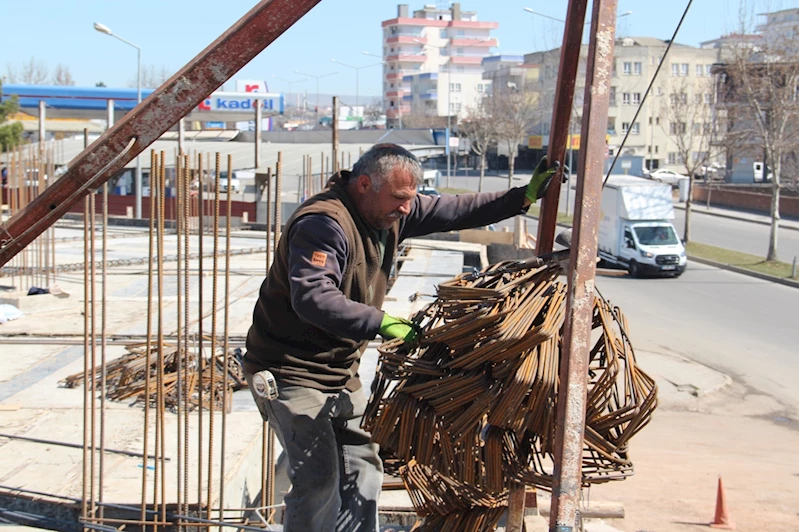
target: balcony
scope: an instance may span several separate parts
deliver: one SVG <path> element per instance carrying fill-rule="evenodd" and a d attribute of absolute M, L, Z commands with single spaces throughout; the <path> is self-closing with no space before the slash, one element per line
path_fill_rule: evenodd
<path fill-rule="evenodd" d="M 387 38 L 386 41 L 387 44 L 397 44 L 395 43 L 404 44 L 425 44 L 428 42 L 427 38 L 422 37 L 418 35 L 408 34 L 403 35 L 401 33 L 400 35 Z"/>
<path fill-rule="evenodd" d="M 386 56 L 385 60 L 388 62 L 403 62 L 422 63 L 426 62 L 427 58 L 426 54 L 395 54 L 393 55 Z"/>
<path fill-rule="evenodd" d="M 453 38 L 449 41 L 451 46 L 460 47 L 494 47 L 498 46 L 498 42 L 496 38 L 487 39 L 487 40 L 480 38 L 462 38 Z"/>
<path fill-rule="evenodd" d="M 449 61 L 453 64 L 460 65 L 481 65 L 483 57 L 487 57 L 485 55 L 477 56 L 470 56 L 460 55 L 458 56 L 451 56 Z"/>

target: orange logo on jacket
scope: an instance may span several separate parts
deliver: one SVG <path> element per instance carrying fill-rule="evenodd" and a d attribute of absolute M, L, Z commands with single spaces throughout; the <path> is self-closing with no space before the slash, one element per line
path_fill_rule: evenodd
<path fill-rule="evenodd" d="M 320 267 L 324 267 L 326 265 L 327 255 L 326 253 L 319 251 L 314 251 L 312 255 L 311 262 L 315 265 Z"/>

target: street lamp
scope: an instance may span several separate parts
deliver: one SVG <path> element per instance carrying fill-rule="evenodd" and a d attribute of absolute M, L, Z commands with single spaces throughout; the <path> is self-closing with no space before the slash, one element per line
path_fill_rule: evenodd
<path fill-rule="evenodd" d="M 308 80 L 305 78 L 298 80 L 290 81 L 292 80 L 287 80 L 283 78 L 273 75 L 273 78 L 286 83 L 288 84 L 289 89 L 288 93 L 288 97 L 289 101 L 291 101 L 292 89 L 291 89 L 293 84 L 298 83 L 302 83 Z"/>
<path fill-rule="evenodd" d="M 537 12 L 532 9 L 528 7 L 523 7 L 523 11 L 555 21 L 560 22 L 565 24 L 566 22 L 565 20 L 557 18 L 541 13 Z M 632 11 L 627 11 L 617 15 L 617 18 L 628 16 L 632 14 Z M 590 24 L 590 20 L 584 23 L 586 25 Z"/>
<path fill-rule="evenodd" d="M 451 76 L 452 64 L 450 55 L 449 64 L 447 67 L 447 124 L 446 145 L 447 163 L 447 188 L 450 188 L 451 180 L 451 162 L 450 145 L 451 123 L 451 114 L 452 110 L 451 101 L 451 95 L 452 89 Z M 421 44 L 422 47 L 428 47 L 441 49 L 447 46 L 435 46 L 427 44 L 418 39 L 411 39 L 415 42 Z"/>
<path fill-rule="evenodd" d="M 316 78 L 316 115 L 319 111 L 319 79 L 337 74 L 339 72 L 334 72 L 322 75 L 316 75 L 304 73 L 295 69 L 294 73 L 302 75 L 312 78 Z"/>
<path fill-rule="evenodd" d="M 357 110 L 359 103 L 359 71 L 364 68 L 367 68 L 383 64 L 383 62 L 375 63 L 368 65 L 358 67 L 347 64 L 337 60 L 332 57 L 330 61 L 355 70 L 356 74 L 356 100 L 355 105 Z"/>
<path fill-rule="evenodd" d="M 94 29 L 99 32 L 113 37 L 133 47 L 137 50 L 137 105 L 141 103 L 142 99 L 141 74 L 141 48 L 133 43 L 113 33 L 110 28 L 100 23 L 94 22 Z M 136 160 L 135 183 L 134 182 L 135 196 L 135 216 L 138 220 L 142 218 L 142 176 L 140 156 L 137 155 Z"/>

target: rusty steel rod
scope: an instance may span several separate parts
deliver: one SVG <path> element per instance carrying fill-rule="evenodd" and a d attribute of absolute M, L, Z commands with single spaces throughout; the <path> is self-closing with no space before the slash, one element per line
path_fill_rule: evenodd
<path fill-rule="evenodd" d="M 0 227 L 0 266 L 6 263 L 58 219 L 91 190 L 96 189 L 114 175 L 256 56 L 317 4 L 321 0 L 262 0 L 225 32 L 115 125 L 104 133 L 93 145 L 72 161 L 68 170 L 58 182 Z"/>
<path fill-rule="evenodd" d="M 565 323 L 558 403 L 555 439 L 555 461 L 550 522 L 550 532 L 569 532 L 580 529 L 579 517 L 586 404 L 587 381 L 593 311 L 591 303 L 594 292 L 603 170 L 614 43 L 617 0 L 594 0 L 588 53 L 582 128 L 583 136 L 587 141 L 580 151 L 577 174 L 583 177 L 577 183 L 574 227 L 568 274 L 567 313 Z"/>
<path fill-rule="evenodd" d="M 564 162 L 571 118 L 576 80 L 586 12 L 588 0 L 571 0 L 568 7 L 559 67 L 550 138 L 547 154 L 547 159 L 550 165 L 555 161 Z M 549 252 L 553 249 L 562 174 L 565 165 L 561 164 L 560 168 L 551 181 L 545 197 L 542 201 L 536 244 L 536 254 L 540 255 Z"/>

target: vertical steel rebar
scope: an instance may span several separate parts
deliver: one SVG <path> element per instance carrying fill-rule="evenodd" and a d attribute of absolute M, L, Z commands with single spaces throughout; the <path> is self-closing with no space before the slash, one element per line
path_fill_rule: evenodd
<path fill-rule="evenodd" d="M 96 232 L 95 222 L 96 214 L 96 194 L 93 190 L 89 197 L 90 209 L 90 220 L 89 224 L 90 244 L 90 292 L 91 296 L 90 307 L 90 329 L 91 373 L 90 377 L 91 401 L 90 409 L 91 425 L 91 444 L 90 448 L 91 460 L 91 475 L 90 482 L 91 504 L 90 512 L 92 517 L 95 517 L 97 509 L 96 502 L 96 470 L 95 465 L 97 461 L 96 449 L 97 441 L 97 424 L 96 399 L 97 389 L 96 332 L 96 252 L 95 248 Z"/>
<path fill-rule="evenodd" d="M 82 475 L 82 504 L 81 515 L 83 519 L 88 518 L 88 500 L 89 496 L 87 490 L 89 483 L 89 442 L 88 427 L 90 423 L 88 418 L 89 406 L 89 388 L 87 384 L 89 380 L 89 285 L 89 232 L 88 228 L 89 212 L 89 200 L 87 196 L 84 200 L 84 312 L 84 360 L 83 381 L 84 385 L 83 404 L 83 453 L 82 458 L 83 462 Z"/>
<path fill-rule="evenodd" d="M 183 214 L 184 188 L 183 183 L 184 177 L 182 148 L 175 157 L 175 188 L 176 192 L 175 205 L 176 242 L 177 259 L 175 280 L 177 316 L 175 365 L 176 377 L 176 409 L 177 433 L 176 450 L 177 454 L 176 473 L 176 501 L 179 513 L 185 515 L 185 509 L 183 505 L 184 488 L 182 483 L 184 463 L 183 446 L 183 424 L 187 405 L 183 400 L 183 392 L 185 385 L 184 359 L 187 355 L 187 350 L 183 340 L 183 302 L 184 296 L 183 283 L 188 272 L 183 269 L 183 241 L 182 236 L 186 229 L 184 223 Z M 183 526 L 178 525 L 178 531 L 182 530 Z"/>
<path fill-rule="evenodd" d="M 271 166 L 267 168 L 265 191 L 266 192 L 265 207 L 265 227 L 266 249 L 266 271 L 268 272 L 272 254 L 271 241 L 272 217 L 271 192 L 272 180 L 272 173 Z"/>
<path fill-rule="evenodd" d="M 213 225 L 213 257 L 212 261 L 213 267 L 212 281 L 211 340 L 211 353 L 209 365 L 209 396 L 208 400 L 209 424 L 208 428 L 209 434 L 208 442 L 207 495 L 207 519 L 211 519 L 212 506 L 214 430 L 215 398 L 214 399 L 217 338 L 217 324 L 218 262 L 219 195 L 221 157 L 219 152 L 216 152 L 215 159 L 213 213 L 212 221 Z"/>
<path fill-rule="evenodd" d="M 154 258 L 154 239 L 155 205 L 153 198 L 153 176 L 157 161 L 155 150 L 151 150 L 151 160 L 150 167 L 151 183 L 149 201 L 149 253 L 147 281 L 147 316 L 145 354 L 145 378 L 144 409 L 143 450 L 143 460 L 141 490 L 141 505 L 140 520 L 145 522 L 147 515 L 147 507 L 146 496 L 149 441 L 149 428 L 151 376 L 152 323 L 153 282 L 152 282 Z"/>
<path fill-rule="evenodd" d="M 333 95 L 332 108 L 333 125 L 332 130 L 332 154 L 331 154 L 334 165 L 333 171 L 334 173 L 340 169 L 338 166 L 339 140 L 339 133 L 337 125 L 338 123 L 338 97 Z"/>
<path fill-rule="evenodd" d="M 224 312 L 223 325 L 223 379 L 221 421 L 220 466 L 219 496 L 220 520 L 224 517 L 225 465 L 227 417 L 229 393 L 228 394 L 229 378 L 228 372 L 229 368 L 229 316 L 230 294 L 231 221 L 232 207 L 231 187 L 230 181 L 226 194 L 225 263 L 225 286 L 223 312 Z M 228 176 L 232 176 L 232 154 L 227 155 L 227 168 Z"/>
<path fill-rule="evenodd" d="M 164 342 L 164 314 L 163 310 L 164 292 L 164 281 L 165 199 L 166 186 L 165 175 L 165 152 L 161 150 L 158 172 L 158 220 L 159 226 L 158 253 L 159 313 L 158 336 L 159 362 L 158 366 L 160 385 L 158 391 L 159 404 L 158 408 L 160 435 L 160 472 L 161 494 L 161 520 L 166 521 L 166 467 L 165 460 L 166 456 L 165 443 L 166 439 L 165 422 L 165 365 Z"/>
<path fill-rule="evenodd" d="M 277 156 L 275 186 L 275 221 L 274 244 L 273 249 L 276 251 L 282 228 L 282 175 L 283 169 L 282 156 L 282 152 L 278 152 Z"/>
<path fill-rule="evenodd" d="M 203 248 L 204 226 L 204 201 L 205 179 L 202 163 L 203 159 L 202 154 L 198 154 L 198 173 L 199 177 L 198 198 L 198 313 L 197 336 L 198 342 L 196 364 L 198 404 L 197 429 L 197 459 L 198 463 L 197 484 L 197 512 L 199 516 L 203 503 L 202 481 L 203 477 L 203 403 L 202 380 L 204 360 L 203 344 Z"/>
<path fill-rule="evenodd" d="M 563 351 L 559 379 L 558 400 L 550 531 L 567 532 L 580 528 L 579 508 L 582 476 L 582 462 L 589 352 L 590 348 L 599 221 L 608 109 L 613 55 L 617 0 L 594 0 L 587 65 L 582 127 L 583 137 L 587 139 L 585 147 L 580 150 L 578 175 L 584 176 L 578 181 L 576 192 L 575 220 L 568 272 L 567 314 L 564 328 Z"/>
<path fill-rule="evenodd" d="M 187 381 L 183 387 L 184 417 L 183 429 L 184 433 L 184 458 L 183 481 L 184 486 L 183 495 L 184 516 L 189 514 L 189 442 L 190 438 L 189 421 L 189 398 L 191 393 L 190 380 L 190 369 L 188 351 L 189 347 L 190 299 L 191 282 L 190 260 L 190 234 L 191 230 L 190 221 L 191 178 L 190 159 L 189 155 L 183 155 L 183 168 L 184 178 L 183 182 L 184 194 L 183 214 L 185 231 L 183 236 L 184 242 L 184 309 L 183 344 L 187 354 L 184 358 L 184 377 Z"/>
<path fill-rule="evenodd" d="M 103 504 L 104 468 L 105 440 L 105 431 L 106 427 L 105 420 L 106 379 L 107 317 L 107 272 L 108 261 L 107 257 L 108 225 L 108 183 L 103 184 L 103 216 L 102 239 L 101 290 L 101 346 L 100 357 L 101 361 L 100 432 L 100 445 L 99 464 L 98 501 Z M 104 518 L 104 506 L 100 505 L 100 518 Z"/>

